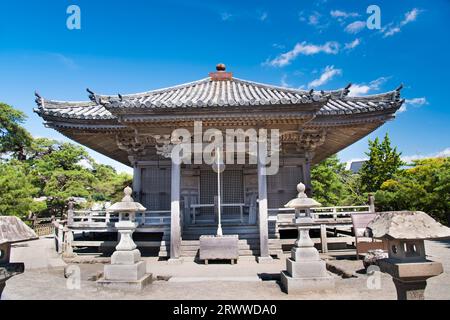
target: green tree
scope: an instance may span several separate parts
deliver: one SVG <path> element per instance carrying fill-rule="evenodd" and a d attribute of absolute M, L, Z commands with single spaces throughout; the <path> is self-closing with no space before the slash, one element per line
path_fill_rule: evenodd
<path fill-rule="evenodd" d="M 25 219 L 30 212 L 40 211 L 45 209 L 45 203 L 34 201 L 33 198 L 39 194 L 39 188 L 38 188 L 32 184 L 31 179 L 28 173 L 29 169 L 27 164 L 14 160 L 7 162 L 0 162 L 0 215 L 13 215 Z"/>
<path fill-rule="evenodd" d="M 313 197 L 324 206 L 333 206 L 342 204 L 342 202 L 346 197 L 347 191 L 344 182 L 349 173 L 345 169 L 345 164 L 341 163 L 336 155 L 333 155 L 313 167 L 311 171 L 311 180 L 313 191 Z"/>
<path fill-rule="evenodd" d="M 382 183 L 392 178 L 396 174 L 403 163 L 400 157 L 401 153 L 397 151 L 397 148 L 392 147 L 388 134 L 387 133 L 381 143 L 377 137 L 374 141 L 369 140 L 369 152 L 365 154 L 370 158 L 363 165 L 360 172 L 361 176 L 361 181 L 364 191 L 369 192 L 376 192 L 381 187 Z"/>
<path fill-rule="evenodd" d="M 95 201 L 110 201 L 115 202 L 120 200 L 123 196 L 123 190 L 126 186 L 130 186 L 132 182 L 132 178 L 129 174 L 123 173 L 118 174 L 114 168 L 108 165 L 93 163 L 93 172 L 95 176 L 95 181 L 93 185 L 93 189 L 92 198 Z"/>
<path fill-rule="evenodd" d="M 423 211 L 431 215 L 436 219 L 443 223 L 448 223 L 448 216 L 450 213 L 450 158 L 435 158 L 414 161 L 410 168 L 398 172 L 393 178 L 386 181 L 381 185 L 381 190 L 377 191 L 376 196 L 376 205 L 378 209 L 383 211 L 394 210 L 418 210 Z"/>
<path fill-rule="evenodd" d="M 25 149 L 31 145 L 32 138 L 28 131 L 22 127 L 22 125 L 26 118 L 24 113 L 4 103 L 0 103 L 0 155 L 5 154 L 12 154 L 17 160 L 25 160 Z"/>
<path fill-rule="evenodd" d="M 92 185 L 96 179 L 89 167 L 92 161 L 85 149 L 70 143 L 62 143 L 52 140 L 44 138 L 34 139 L 32 146 L 28 152 L 28 161 L 32 169 L 31 171 L 33 184 L 39 188 L 39 195 L 47 198 L 48 215 L 59 215 L 64 211 L 68 198 L 73 197 L 80 197 L 89 198 L 92 191 Z"/>
<path fill-rule="evenodd" d="M 47 197 L 47 209 L 45 213 L 48 215 L 58 215 L 64 212 L 67 202 L 70 197 L 81 197 L 86 199 L 90 203 L 97 201 L 116 201 L 120 199 L 123 193 L 124 187 L 131 184 L 131 176 L 126 174 L 119 174 L 110 166 L 96 163 L 88 154 L 84 148 L 70 143 L 64 143 L 44 138 L 40 138 L 33 141 L 31 148 L 27 151 L 28 161 L 32 170 L 33 183 L 39 188 L 39 195 Z"/>

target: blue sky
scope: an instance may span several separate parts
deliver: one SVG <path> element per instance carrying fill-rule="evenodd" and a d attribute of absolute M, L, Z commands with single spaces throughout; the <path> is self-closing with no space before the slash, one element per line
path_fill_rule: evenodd
<path fill-rule="evenodd" d="M 353 82 L 352 95 L 368 94 L 391 90 L 404 83 L 402 94 L 408 103 L 395 120 L 388 123 L 369 136 L 370 139 L 389 133 L 394 144 L 408 157 L 450 154 L 450 107 L 448 103 L 450 64 L 450 1 L 371 1 L 357 0 L 335 1 L 330 0 L 308 1 L 266 1 L 262 0 L 232 1 L 171 0 L 167 1 L 101 1 L 71 0 L 11 1 L 3 0 L 0 5 L 0 100 L 24 111 L 29 116 L 26 126 L 33 135 L 64 139 L 62 135 L 44 127 L 40 118 L 31 111 L 34 107 L 34 90 L 38 90 L 46 98 L 65 100 L 87 100 L 86 87 L 96 92 L 108 94 L 140 92 L 204 78 L 221 61 L 239 78 L 296 88 L 337 89 Z M 342 151 L 339 155 L 343 161 L 362 158 L 367 148 L 367 137 Z M 367 6 L 377 4 L 381 10 L 381 30 L 369 30 L 365 23 L 370 14 L 366 14 Z M 78 5 L 81 10 L 81 30 L 69 30 L 66 26 L 68 5 Z M 92 151 L 93 156 L 101 162 L 111 164 L 123 171 L 127 168 Z"/>

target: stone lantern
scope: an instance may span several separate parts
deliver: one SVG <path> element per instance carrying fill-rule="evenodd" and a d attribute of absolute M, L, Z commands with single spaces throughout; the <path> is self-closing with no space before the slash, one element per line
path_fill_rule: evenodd
<path fill-rule="evenodd" d="M 450 229 L 444 226 L 436 221 L 424 212 L 416 211 L 402 211 L 398 212 L 388 212 L 380 213 L 368 226 L 372 231 L 373 237 L 387 241 L 388 245 L 388 258 L 380 260 L 377 263 L 382 271 L 391 275 L 397 291 L 398 300 L 423 300 L 428 278 L 439 275 L 443 272 L 442 264 L 427 259 L 425 249 L 424 240 L 446 238 L 450 237 Z"/>
<path fill-rule="evenodd" d="M 308 291 L 332 289 L 335 285 L 334 277 L 326 270 L 326 262 L 320 259 L 319 253 L 309 235 L 309 231 L 314 221 L 311 216 L 310 208 L 321 206 L 321 204 L 305 195 L 305 186 L 302 182 L 297 185 L 298 197 L 288 202 L 285 207 L 295 209 L 295 215 L 294 222 L 298 228 L 298 238 L 293 249 L 291 251 L 291 257 L 286 259 L 287 267 L 287 271 L 282 271 L 281 276 L 281 284 L 288 294 L 293 293 L 299 293 Z M 304 211 L 303 215 L 300 211 Z"/>
<path fill-rule="evenodd" d="M 115 251 L 111 257 L 111 264 L 104 265 L 104 276 L 97 281 L 98 285 L 105 287 L 109 287 L 121 289 L 141 289 L 152 280 L 152 275 L 146 273 L 146 263 L 141 260 L 141 254 L 133 240 L 132 235 L 137 226 L 135 219 L 136 212 L 143 212 L 147 209 L 139 203 L 134 201 L 131 195 L 133 190 L 129 187 L 125 187 L 124 192 L 125 196 L 122 201 L 114 204 L 109 207 L 107 211 L 119 213 L 119 221 L 115 225 L 120 235 L 120 239 Z"/>

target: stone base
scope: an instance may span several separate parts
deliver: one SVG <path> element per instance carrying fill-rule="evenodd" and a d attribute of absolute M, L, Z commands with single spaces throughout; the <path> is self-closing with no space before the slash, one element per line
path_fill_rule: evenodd
<path fill-rule="evenodd" d="M 135 250 L 127 251 L 115 251 L 111 257 L 111 264 L 114 265 L 129 265 L 134 264 L 140 261 L 141 259 L 141 254 L 139 250 L 137 249 L 133 249 Z"/>
<path fill-rule="evenodd" d="M 335 288 L 335 280 L 332 275 L 328 275 L 324 277 L 308 278 L 294 278 L 290 276 L 286 271 L 282 271 L 281 276 L 281 284 L 286 293 L 291 294 L 296 294 L 314 291 L 330 290 Z"/>
<path fill-rule="evenodd" d="M 286 261 L 287 268 L 287 272 L 291 277 L 296 278 L 319 278 L 326 277 L 329 275 L 326 269 L 326 262 L 322 260 L 314 261 L 295 261 L 290 258 L 289 257 Z"/>
<path fill-rule="evenodd" d="M 104 278 L 99 279 L 96 283 L 99 288 L 110 289 L 122 290 L 127 291 L 139 291 L 152 282 L 152 274 L 146 274 L 139 279 L 135 281 L 107 280 Z"/>
<path fill-rule="evenodd" d="M 137 281 L 143 278 L 146 273 L 146 263 L 143 261 L 141 261 L 136 263 L 128 265 L 110 264 L 104 266 L 104 279 L 110 281 Z"/>
<path fill-rule="evenodd" d="M 273 262 L 273 258 L 271 256 L 261 257 L 263 256 L 258 256 L 256 259 L 258 263 L 263 264 L 267 263 L 271 263 Z"/>

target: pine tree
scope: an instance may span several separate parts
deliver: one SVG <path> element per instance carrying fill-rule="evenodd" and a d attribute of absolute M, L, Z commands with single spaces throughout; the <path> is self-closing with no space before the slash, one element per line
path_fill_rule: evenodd
<path fill-rule="evenodd" d="M 364 163 L 361 169 L 361 181 L 363 188 L 366 192 L 375 192 L 380 189 L 381 185 L 386 181 L 393 178 L 393 177 L 398 171 L 400 167 L 404 164 L 401 159 L 401 153 L 397 151 L 396 147 L 392 147 L 388 134 L 386 134 L 383 141 L 381 143 L 377 137 L 374 141 L 369 140 L 369 152 L 365 154 L 369 157 L 369 160 Z"/>

